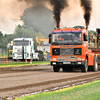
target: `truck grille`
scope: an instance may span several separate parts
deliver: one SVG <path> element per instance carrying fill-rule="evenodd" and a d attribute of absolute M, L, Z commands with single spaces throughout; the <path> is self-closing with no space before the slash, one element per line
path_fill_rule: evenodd
<path fill-rule="evenodd" d="M 81 55 L 82 53 L 82 49 L 80 48 L 53 48 L 52 51 L 52 55 L 66 55 L 64 56 L 69 55 Z"/>
<path fill-rule="evenodd" d="M 17 50 L 17 55 L 22 55 L 22 50 Z"/>
<path fill-rule="evenodd" d="M 63 48 L 65 49 L 60 49 L 60 55 L 74 55 L 74 48 Z"/>
<path fill-rule="evenodd" d="M 22 55 L 22 52 L 17 52 L 17 55 Z"/>
<path fill-rule="evenodd" d="M 64 57 L 58 57 L 58 62 L 62 62 L 71 61 L 76 61 L 76 56 L 66 56 Z"/>

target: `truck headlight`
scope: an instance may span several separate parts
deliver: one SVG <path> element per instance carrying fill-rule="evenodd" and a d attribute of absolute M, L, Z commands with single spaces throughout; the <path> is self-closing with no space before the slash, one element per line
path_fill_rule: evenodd
<path fill-rule="evenodd" d="M 78 58 L 78 60 L 83 60 L 80 58 Z"/>
<path fill-rule="evenodd" d="M 80 48 L 74 48 L 74 55 L 81 55 L 82 53 L 82 49 Z"/>
<path fill-rule="evenodd" d="M 54 58 L 51 60 L 55 61 L 58 59 Z"/>
<path fill-rule="evenodd" d="M 78 62 L 78 64 L 83 64 L 80 62 Z"/>
<path fill-rule="evenodd" d="M 56 62 L 53 62 L 53 65 L 56 65 Z"/>

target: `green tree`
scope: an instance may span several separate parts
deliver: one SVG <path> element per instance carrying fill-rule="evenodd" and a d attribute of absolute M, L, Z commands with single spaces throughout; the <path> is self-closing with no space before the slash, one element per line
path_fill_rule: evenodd
<path fill-rule="evenodd" d="M 36 36 L 43 38 L 45 37 L 39 32 L 37 33 L 32 29 L 34 28 L 29 28 L 29 29 L 22 26 L 19 27 L 19 25 L 17 26 L 16 27 L 14 34 L 14 38 L 23 38 L 21 37 L 28 38 L 33 38 L 34 42 L 34 48 L 36 49 L 38 44 L 37 44 L 36 40 Z"/>
<path fill-rule="evenodd" d="M 53 18 L 53 14 L 51 10 L 48 9 L 48 8 L 41 5 L 36 5 L 38 6 L 28 8 L 26 9 L 21 17 L 21 19 L 23 22 L 25 27 L 29 28 L 27 29 L 34 28 L 32 29 L 36 32 L 40 32 L 46 37 L 48 37 L 49 33 L 55 28 L 55 22 Z"/>
<path fill-rule="evenodd" d="M 0 30 L 0 41 L 2 39 L 3 35 L 3 34 Z"/>
<path fill-rule="evenodd" d="M 78 28 L 82 29 L 86 27 L 83 26 L 74 26 L 73 28 L 79 29 Z"/>
<path fill-rule="evenodd" d="M 4 37 L 2 32 L 0 32 L 0 47 L 2 50 L 2 57 L 4 54 L 4 50 L 7 50 L 7 38 L 6 40 L 5 35 Z"/>

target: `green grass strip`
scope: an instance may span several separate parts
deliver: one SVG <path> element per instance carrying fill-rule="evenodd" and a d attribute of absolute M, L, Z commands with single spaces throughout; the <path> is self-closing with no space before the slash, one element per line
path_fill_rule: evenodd
<path fill-rule="evenodd" d="M 8 58 L 8 54 L 2 54 L 4 55 L 0 54 L 0 58 Z"/>
<path fill-rule="evenodd" d="M 100 81 L 96 81 L 94 82 L 85 84 L 71 87 L 69 88 L 62 89 L 52 92 L 43 93 L 35 95 L 33 95 L 21 98 L 17 98 L 14 100 L 100 100 Z"/>
<path fill-rule="evenodd" d="M 7 63 L 0 63 L 0 68 L 3 67 L 13 67 L 20 66 L 33 65 L 46 64 L 50 64 L 50 61 L 33 61 L 31 65 L 30 62 L 24 63 L 26 62 L 19 62 Z"/>

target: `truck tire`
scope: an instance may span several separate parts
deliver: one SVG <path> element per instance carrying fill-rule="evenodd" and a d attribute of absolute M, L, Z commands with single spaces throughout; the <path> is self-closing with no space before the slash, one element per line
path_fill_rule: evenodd
<path fill-rule="evenodd" d="M 60 71 L 60 67 L 58 66 L 53 66 L 53 71 L 55 72 L 59 72 Z"/>
<path fill-rule="evenodd" d="M 94 60 L 93 71 L 96 72 L 98 71 L 98 57 L 96 56 L 94 56 Z"/>
<path fill-rule="evenodd" d="M 14 61 L 17 61 L 17 59 L 14 59 Z"/>
<path fill-rule="evenodd" d="M 85 74 L 88 70 L 88 60 L 86 58 L 85 63 L 81 68 L 81 72 L 85 72 Z"/>
<path fill-rule="evenodd" d="M 67 72 L 67 69 L 64 65 L 63 70 L 63 72 Z"/>

